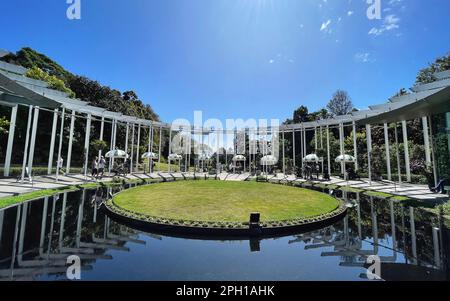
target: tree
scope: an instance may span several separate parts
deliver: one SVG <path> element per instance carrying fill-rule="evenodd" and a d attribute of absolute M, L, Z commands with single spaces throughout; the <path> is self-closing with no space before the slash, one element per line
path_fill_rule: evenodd
<path fill-rule="evenodd" d="M 443 71 L 450 70 L 450 53 L 448 53 L 448 54 L 442 57 L 436 59 L 433 63 L 429 64 L 429 66 L 419 71 L 419 74 L 417 75 L 416 82 L 418 84 L 424 84 L 433 82 L 437 80 L 433 74 L 439 72 Z"/>
<path fill-rule="evenodd" d="M 7 134 L 8 132 L 7 128 L 9 125 L 9 121 L 4 117 L 0 117 L 0 136 L 4 134 Z"/>
<path fill-rule="evenodd" d="M 328 103 L 327 107 L 330 113 L 335 116 L 344 115 L 348 114 L 349 113 L 353 110 L 353 105 L 350 97 L 346 91 L 342 90 L 337 90 L 334 94 L 332 99 Z"/>
<path fill-rule="evenodd" d="M 66 85 L 64 81 L 60 79 L 53 75 L 49 75 L 49 74 L 38 67 L 34 66 L 29 69 L 28 70 L 25 75 L 30 78 L 37 80 L 43 81 L 47 83 L 49 88 L 52 89 L 63 92 L 67 93 L 69 97 L 73 98 L 75 97 L 75 93 L 73 91 L 66 87 Z"/>

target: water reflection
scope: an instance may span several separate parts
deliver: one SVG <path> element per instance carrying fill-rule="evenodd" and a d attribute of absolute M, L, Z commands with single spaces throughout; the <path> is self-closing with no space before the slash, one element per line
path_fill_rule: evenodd
<path fill-rule="evenodd" d="M 0 280 L 47 280 L 66 279 L 67 257 L 71 255 L 79 255 L 82 265 L 82 279 L 97 280 L 286 280 L 366 280 L 367 259 L 371 254 L 380 256 L 382 263 L 382 278 L 386 280 L 448 280 L 448 232 L 439 217 L 427 212 L 390 201 L 383 201 L 351 193 L 339 195 L 353 205 L 346 217 L 334 225 L 312 232 L 274 239 L 230 241 L 187 239 L 140 232 L 118 223 L 105 216 L 99 209 L 100 200 L 114 191 L 100 189 L 65 193 L 23 204 L 0 212 Z"/>

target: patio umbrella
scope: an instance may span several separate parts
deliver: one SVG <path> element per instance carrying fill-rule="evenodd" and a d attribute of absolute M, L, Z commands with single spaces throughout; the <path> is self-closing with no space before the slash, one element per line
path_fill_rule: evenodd
<path fill-rule="evenodd" d="M 304 162 L 318 162 L 320 161 L 319 157 L 315 154 L 310 154 L 306 156 L 303 159 Z"/>
<path fill-rule="evenodd" d="M 262 165 L 270 165 L 268 166 L 275 165 L 278 161 L 278 160 L 275 156 L 271 155 L 268 155 L 261 158 L 260 163 Z"/>
<path fill-rule="evenodd" d="M 238 155 L 234 156 L 232 160 L 235 162 L 239 162 L 246 161 L 246 157 L 242 155 Z"/>
<path fill-rule="evenodd" d="M 198 159 L 200 161 L 205 161 L 210 159 L 210 156 L 209 156 L 205 154 L 201 154 Z"/>
<path fill-rule="evenodd" d="M 336 156 L 335 162 L 342 163 L 340 162 L 349 163 L 355 163 L 356 160 L 355 157 L 354 157 L 350 155 L 341 155 L 337 157 Z"/>
<path fill-rule="evenodd" d="M 158 155 L 152 152 L 148 152 L 144 153 L 141 157 L 141 158 L 146 159 L 146 158 L 151 159 L 158 159 Z"/>
<path fill-rule="evenodd" d="M 128 154 L 125 151 L 117 149 L 115 150 L 111 150 L 105 154 L 105 157 L 110 158 L 128 158 Z"/>
<path fill-rule="evenodd" d="M 177 154 L 171 154 L 168 156 L 168 160 L 171 161 L 180 161 L 182 158 L 182 156 Z"/>

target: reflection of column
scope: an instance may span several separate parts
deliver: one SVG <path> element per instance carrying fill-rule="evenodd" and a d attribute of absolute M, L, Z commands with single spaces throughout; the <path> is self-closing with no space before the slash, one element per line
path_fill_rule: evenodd
<path fill-rule="evenodd" d="M 19 262 L 23 261 L 22 260 L 24 244 L 25 233 L 26 227 L 27 217 L 28 205 L 29 203 L 27 202 L 23 204 L 22 209 L 22 218 L 20 228 L 19 245 L 18 249 L 18 253 L 17 257 Z"/>
<path fill-rule="evenodd" d="M 387 170 L 387 176 L 389 181 L 393 180 L 392 179 L 391 170 L 390 153 L 389 138 L 388 131 L 388 127 L 387 123 L 384 123 L 384 129 L 385 147 L 386 162 Z"/>
<path fill-rule="evenodd" d="M 57 127 L 58 119 L 58 109 L 54 109 L 53 123 L 52 124 L 51 139 L 49 152 L 48 167 L 47 173 L 49 176 L 52 172 L 53 160 L 54 155 L 54 151 L 56 136 Z"/>
<path fill-rule="evenodd" d="M 414 209 L 413 207 L 409 207 L 410 221 L 411 237 L 412 249 L 413 259 L 413 263 L 417 263 L 417 254 L 416 235 L 415 223 L 414 214 Z"/>
<path fill-rule="evenodd" d="M 410 160 L 408 138 L 407 129 L 407 125 L 405 120 L 403 120 L 402 123 L 403 140 L 404 146 L 405 164 L 407 179 L 408 182 L 412 182 L 411 181 Z"/>
<path fill-rule="evenodd" d="M 82 193 L 82 199 L 79 205 L 78 212 L 77 224 L 76 237 L 76 247 L 79 248 L 80 246 L 81 235 L 82 225 L 84 204 L 85 198 L 85 194 L 86 190 L 83 190 Z"/>
<path fill-rule="evenodd" d="M 397 245 L 396 238 L 396 228 L 395 221 L 394 208 L 394 204 L 393 200 L 390 200 L 390 207 L 391 225 L 391 232 L 394 255 L 396 252 L 396 243 Z"/>
<path fill-rule="evenodd" d="M 434 258 L 435 266 L 439 268 L 441 267 L 440 248 L 439 243 L 439 239 L 438 235 L 439 231 L 439 228 L 435 227 L 433 227 L 432 230 L 433 243 L 434 251 Z"/>
<path fill-rule="evenodd" d="M 40 238 L 39 251 L 40 255 L 42 256 L 44 248 L 45 236 L 46 225 L 47 219 L 48 201 L 48 197 L 45 197 L 44 200 L 42 215 L 41 228 Z"/>
<path fill-rule="evenodd" d="M 12 107 L 11 117 L 10 120 L 8 136 L 8 140 L 6 153 L 4 169 L 4 176 L 7 177 L 9 176 L 10 167 L 12 152 L 14 144 L 14 138 L 16 123 L 16 119 L 17 115 L 18 105 L 16 105 Z"/>
<path fill-rule="evenodd" d="M 5 211 L 3 210 L 1 211 L 0 212 L 0 247 L 1 249 L 2 235 L 3 225 L 4 217 L 4 213 Z"/>
<path fill-rule="evenodd" d="M 57 200 L 59 199 L 59 195 L 55 195 L 53 198 L 52 207 L 51 219 L 50 226 L 49 237 L 48 241 L 47 254 L 47 259 L 48 261 L 49 257 L 51 249 L 51 245 L 53 237 L 54 221 L 55 209 Z"/>
<path fill-rule="evenodd" d="M 67 193 L 64 193 L 63 196 L 63 202 L 61 212 L 61 218 L 59 234 L 59 247 L 61 250 L 62 246 L 63 238 L 65 222 L 66 211 Z"/>
<path fill-rule="evenodd" d="M 360 193 L 358 192 L 356 193 L 357 207 L 357 220 L 358 234 L 360 241 L 362 238 L 362 227 L 361 222 L 362 224 L 361 217 L 361 208 Z"/>
<path fill-rule="evenodd" d="M 12 281 L 14 274 L 13 272 L 16 259 L 16 249 L 18 236 L 19 228 L 20 217 L 21 213 L 21 209 L 22 205 L 18 205 L 16 208 L 16 218 L 14 234 L 13 238 L 11 262 L 10 266 L 11 272 L 10 276 Z"/>
<path fill-rule="evenodd" d="M 372 228 L 373 234 L 374 250 L 374 254 L 372 255 L 377 255 L 378 253 L 378 230 L 377 215 L 376 210 L 374 207 L 373 197 L 370 197 L 371 212 L 372 218 Z"/>

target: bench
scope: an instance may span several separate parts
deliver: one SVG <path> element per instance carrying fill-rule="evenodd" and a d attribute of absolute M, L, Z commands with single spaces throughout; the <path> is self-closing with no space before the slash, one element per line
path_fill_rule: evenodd
<path fill-rule="evenodd" d="M 444 186 L 444 190 L 450 197 L 450 186 Z"/>

